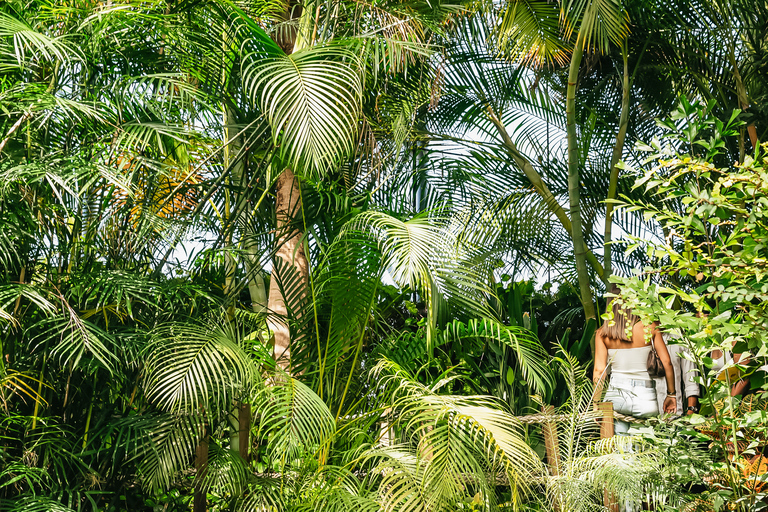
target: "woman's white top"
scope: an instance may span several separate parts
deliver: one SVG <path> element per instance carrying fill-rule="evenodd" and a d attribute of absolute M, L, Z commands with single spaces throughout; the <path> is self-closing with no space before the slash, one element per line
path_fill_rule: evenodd
<path fill-rule="evenodd" d="M 712 370 L 717 372 L 718 376 L 726 364 L 732 364 L 733 362 L 732 354 L 727 351 L 722 352 L 720 357 L 713 360 Z"/>
<path fill-rule="evenodd" d="M 622 349 L 608 349 L 608 359 L 611 370 L 611 376 L 626 379 L 647 380 L 651 380 L 647 370 L 647 360 L 651 345 L 641 347 Z"/>

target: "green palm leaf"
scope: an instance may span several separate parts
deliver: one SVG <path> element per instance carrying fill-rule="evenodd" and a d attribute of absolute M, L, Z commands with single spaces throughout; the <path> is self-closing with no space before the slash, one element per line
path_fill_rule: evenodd
<path fill-rule="evenodd" d="M 382 459 L 376 466 L 376 471 L 382 473 L 382 481 L 379 490 L 379 500 L 382 505 L 382 509 L 387 512 L 401 511 L 416 511 L 429 510 L 429 505 L 421 484 L 424 479 L 425 464 L 405 446 L 395 446 L 382 448 L 369 452 L 367 456 Z M 455 483 L 449 480 L 450 485 Z M 456 490 L 454 485 L 452 490 Z"/>
<path fill-rule="evenodd" d="M 279 457 L 284 463 L 294 455 L 304 450 L 315 452 L 327 447 L 337 429 L 333 416 L 325 403 L 307 386 L 285 374 L 276 374 L 270 384 L 258 392 L 254 401 L 254 412 L 261 415 L 262 419 L 260 426 L 261 431 L 269 440 L 270 451 Z"/>
<path fill-rule="evenodd" d="M 647 440 L 639 436 L 615 436 L 592 442 L 582 454 L 574 460 L 571 466 L 573 472 L 579 475 L 579 479 L 592 485 L 597 490 L 596 495 L 602 495 L 605 489 L 625 502 L 641 502 L 645 495 L 648 475 L 662 471 L 665 462 L 663 448 L 655 446 Z"/>
<path fill-rule="evenodd" d="M 495 294 L 487 284 L 489 280 L 487 261 L 474 259 L 476 249 L 462 239 L 462 223 L 460 217 L 446 219 L 421 216 L 404 221 L 382 212 L 370 211 L 359 215 L 347 224 L 342 231 L 342 237 L 368 237 L 377 242 L 384 259 L 384 266 L 398 285 L 417 290 L 423 295 L 431 309 L 430 314 L 436 319 L 449 300 L 465 312 L 474 316 L 491 317 L 493 313 L 487 300 Z"/>
<path fill-rule="evenodd" d="M 112 424 L 110 434 L 116 447 L 123 447 L 129 455 L 127 462 L 137 462 L 139 475 L 144 486 L 150 489 L 168 489 L 179 472 L 189 467 L 198 444 L 203 437 L 205 427 L 202 417 L 188 414 L 178 415 L 162 413 L 130 417 Z"/>
<path fill-rule="evenodd" d="M 182 126 L 150 122 L 131 121 L 118 126 L 118 136 L 114 140 L 113 149 L 117 154 L 120 150 L 129 151 L 143 151 L 150 147 L 154 147 L 163 155 L 169 154 L 175 145 L 186 143 L 193 132 Z"/>
<path fill-rule="evenodd" d="M 561 17 L 565 29 L 566 37 L 570 37 L 574 30 L 578 33 L 579 43 L 585 48 L 595 48 L 602 53 L 607 54 L 611 43 L 619 46 L 629 32 L 627 15 L 620 0 L 569 0 L 568 4 L 563 6 Z"/>
<path fill-rule="evenodd" d="M 68 365 L 77 366 L 86 355 L 92 357 L 94 361 L 113 375 L 119 363 L 118 352 L 114 336 L 89 321 L 82 318 L 66 302 L 62 301 L 65 312 L 61 314 L 45 319 L 31 326 L 29 330 L 37 333 L 33 340 L 38 346 L 42 346 L 50 350 L 50 356 L 59 359 L 62 365 Z"/>
<path fill-rule="evenodd" d="M 257 375 L 253 363 L 241 344 L 242 336 L 231 325 L 203 326 L 178 323 L 171 323 L 155 329 L 147 351 L 147 394 L 150 400 L 166 411 L 195 411 L 199 408 L 209 411 L 227 410 L 231 401 L 237 393 L 246 392 L 256 382 Z"/>
<path fill-rule="evenodd" d="M 294 367 L 306 373 L 314 366 L 319 369 L 318 378 L 324 378 L 323 384 L 313 387 L 335 410 L 338 406 L 330 397 L 334 393 L 326 388 L 334 384 L 331 378 L 337 371 L 337 366 L 342 367 L 353 373 L 359 370 L 354 366 L 359 360 L 380 281 L 381 259 L 375 244 L 369 240 L 347 240 L 342 238 L 332 244 L 319 267 L 314 283 L 319 322 L 323 324 L 328 321 L 327 334 L 319 335 L 315 343 L 305 343 L 293 353 Z"/>
<path fill-rule="evenodd" d="M 194 86 L 189 77 L 180 74 L 164 73 L 153 73 L 140 76 L 127 78 L 122 88 L 121 93 L 127 107 L 133 107 L 146 118 L 153 115 L 157 118 L 173 120 L 176 113 L 199 108 L 210 108 L 207 102 L 211 100 L 199 88 Z"/>
<path fill-rule="evenodd" d="M 48 293 L 34 285 L 18 284 L 11 284 L 0 286 L 0 320 L 6 321 L 12 325 L 18 325 L 18 321 L 14 315 L 14 311 L 17 302 L 23 299 L 32 303 L 45 315 L 54 315 L 56 311 L 56 307 L 49 299 Z"/>
<path fill-rule="evenodd" d="M 359 512 L 381 512 L 381 505 L 375 500 L 376 496 L 374 492 L 352 472 L 347 468 L 325 467 L 319 476 L 324 479 L 324 483 L 317 487 L 317 496 L 312 504 L 308 503 L 301 510 L 320 512 L 345 512 L 353 510 Z"/>
<path fill-rule="evenodd" d="M 419 478 L 424 488 L 421 492 L 429 496 L 429 509 L 440 509 L 463 491 L 465 485 L 472 483 L 486 500 L 495 501 L 488 477 L 498 472 L 504 473 L 518 493 L 524 494 L 530 490 L 533 483 L 544 471 L 541 462 L 525 441 L 522 426 L 515 418 L 503 409 L 503 404 L 492 397 L 440 395 L 415 380 L 394 363 L 383 359 L 373 370 L 373 375 L 380 378 L 380 384 L 392 390 L 392 407 L 396 414 L 399 426 L 418 448 L 421 458 L 426 459 L 423 477 Z M 408 489 L 409 485 L 392 482 L 390 486 L 404 488 L 402 500 L 411 501 L 421 498 Z M 414 479 L 413 472 L 393 471 L 390 478 Z M 404 509 L 416 509 L 411 505 Z"/>
<path fill-rule="evenodd" d="M 360 118 L 363 85 L 356 56 L 345 48 L 330 47 L 326 48 L 308 48 L 286 56 L 265 60 L 252 60 L 243 70 L 245 86 L 254 102 L 258 104 L 272 128 L 273 143 L 279 146 L 287 164 L 311 177 L 321 173 L 350 154 L 353 148 Z"/>
<path fill-rule="evenodd" d="M 29 60 L 46 61 L 52 61 L 56 60 L 63 61 L 79 58 L 78 50 L 66 42 L 64 38 L 47 36 L 24 22 L 4 12 L 0 12 L 0 53 L 0 69 L 13 67 L 13 63 L 20 68 L 24 68 Z"/>
<path fill-rule="evenodd" d="M 238 512 L 273 512 L 277 511 L 288 510 L 284 494 L 285 478 L 278 478 L 270 476 L 259 476 L 251 479 L 250 489 L 250 493 L 238 500 L 235 509 Z"/>
<path fill-rule="evenodd" d="M 497 35 L 499 46 L 511 59 L 541 65 L 554 63 L 563 64 L 567 61 L 566 46 L 562 40 L 560 32 L 559 15 L 557 3 L 544 0 L 515 0 L 508 3 L 503 9 Z"/>
<path fill-rule="evenodd" d="M 20 486 L 25 485 L 29 488 L 39 487 L 48 483 L 49 476 L 45 468 L 35 467 L 31 467 L 21 460 L 12 460 L 5 463 L 3 468 L 0 471 L 0 489 L 13 486 Z M 5 504 L 0 500 L 0 506 L 4 510 L 19 510 L 11 506 Z M 21 498 L 17 503 L 22 502 Z"/>
<path fill-rule="evenodd" d="M 49 497 L 31 495 L 27 495 L 11 502 L 7 502 L 0 501 L 0 505 L 2 509 L 8 512 L 75 512 L 75 510 L 63 504 L 59 500 Z"/>
<path fill-rule="evenodd" d="M 548 363 L 549 355 L 533 333 L 527 329 L 516 326 L 506 326 L 495 320 L 487 319 L 471 320 L 465 323 L 456 320 L 446 326 L 442 336 L 446 343 L 455 342 L 465 342 L 469 340 L 491 340 L 501 345 L 506 345 L 514 351 L 518 363 L 526 380 L 537 392 L 545 396 L 554 389 L 555 381 L 553 372 Z"/>
<path fill-rule="evenodd" d="M 202 492 L 222 495 L 237 496 L 242 494 L 247 487 L 250 472 L 246 461 L 242 459 L 236 451 L 224 449 L 217 444 L 210 442 L 208 446 L 208 456 L 207 463 L 197 475 L 195 487 Z"/>

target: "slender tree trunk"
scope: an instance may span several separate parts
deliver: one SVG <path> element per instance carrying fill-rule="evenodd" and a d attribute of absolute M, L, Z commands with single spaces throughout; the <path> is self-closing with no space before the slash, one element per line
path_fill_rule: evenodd
<path fill-rule="evenodd" d="M 738 68 L 738 64 L 732 46 L 728 56 L 733 69 L 733 73 L 736 84 L 736 89 L 740 110 L 745 111 L 749 106 L 749 100 L 743 80 Z M 756 148 L 759 143 L 756 130 L 754 123 L 750 123 L 747 127 L 747 131 L 753 148 Z"/>
<path fill-rule="evenodd" d="M 530 162 L 521 154 L 509 135 L 505 127 L 494 111 L 488 106 L 487 111 L 489 118 L 494 125 L 501 138 L 504 146 L 508 153 L 515 163 L 524 173 L 532 185 L 535 191 L 540 195 L 551 212 L 553 213 L 570 236 L 572 236 L 572 227 L 571 220 L 566 212 L 549 189 L 546 184 Z M 602 278 L 604 275 L 604 270 L 597 258 L 588 248 L 585 248 L 587 261 L 589 262 L 595 272 Z"/>
<path fill-rule="evenodd" d="M 302 243 L 303 234 L 298 228 L 302 213 L 299 181 L 292 169 L 286 168 L 279 177 L 276 186 L 276 252 L 274 257 L 268 296 L 268 324 L 272 337 L 274 358 L 283 369 L 290 373 L 291 365 L 291 340 L 288 319 L 289 309 L 295 314 L 305 297 L 305 292 L 309 287 L 309 267 Z M 276 41 L 288 55 L 307 47 L 312 13 L 311 2 L 304 8 L 294 2 L 289 2 L 286 18 L 291 19 L 299 19 L 298 28 L 285 31 Z M 284 296 L 287 284 L 295 284 L 296 277 L 301 280 L 299 293 L 288 293 L 288 297 Z"/>
<path fill-rule="evenodd" d="M 244 167 L 242 158 L 233 167 L 231 173 L 232 178 L 229 182 L 230 187 L 225 188 L 225 202 L 223 212 L 224 227 L 229 233 L 225 239 L 226 251 L 224 255 L 225 261 L 225 279 L 224 294 L 228 301 L 227 318 L 231 321 L 234 317 L 234 311 L 237 303 L 235 282 L 237 263 L 234 253 L 231 224 L 234 220 L 232 209 L 234 198 L 239 197 L 239 194 L 232 194 L 231 185 L 238 187 L 242 183 Z M 228 169 L 232 162 L 232 155 L 236 155 L 241 146 L 238 141 L 230 141 L 233 134 L 238 132 L 231 128 L 236 125 L 236 118 L 231 108 L 225 106 L 223 118 L 224 124 L 224 167 Z"/>
<path fill-rule="evenodd" d="M 628 62 L 628 51 L 626 40 L 622 49 L 623 67 L 623 78 L 621 112 L 618 132 L 611 160 L 611 167 L 607 199 L 604 238 L 604 261 L 603 266 L 605 271 L 602 277 L 604 282 L 608 285 L 608 280 L 612 274 L 612 248 L 610 244 L 612 240 L 612 221 L 614 205 L 611 201 L 616 199 L 619 173 L 618 163 L 622 156 L 628 124 L 628 117 L 630 101 L 630 80 Z"/>
<path fill-rule="evenodd" d="M 268 306 L 268 300 L 265 283 L 262 273 L 262 268 L 258 260 L 255 245 L 246 240 L 246 245 L 247 261 L 246 259 L 248 286 L 251 303 L 251 307 L 255 313 L 263 312 Z"/>
<path fill-rule="evenodd" d="M 193 512 L 205 512 L 207 504 L 207 495 L 200 489 L 199 484 L 203 479 L 208 468 L 209 450 L 209 437 L 206 425 L 203 438 L 199 440 L 195 454 L 196 484 L 194 489 L 193 502 Z"/>
<path fill-rule="evenodd" d="M 586 258 L 586 246 L 583 233 L 580 200 L 579 148 L 576 125 L 575 100 L 579 69 L 583 54 L 582 40 L 578 37 L 572 56 L 568 78 L 568 83 L 566 99 L 566 112 L 567 122 L 566 126 L 568 146 L 568 186 L 570 205 L 570 214 L 572 226 L 572 239 L 581 300 L 587 320 L 596 318 Z"/>
<path fill-rule="evenodd" d="M 291 169 L 285 169 L 278 179 L 276 187 L 276 253 L 273 260 L 272 276 L 269 289 L 268 306 L 269 311 L 268 324 L 271 332 L 275 358 L 279 365 L 288 372 L 290 368 L 290 331 L 287 321 L 290 310 L 295 314 L 304 298 L 309 281 L 309 267 L 302 243 L 302 232 L 298 229 L 296 219 L 301 219 L 301 201 L 299 183 Z M 301 287 L 298 293 L 293 292 L 297 278 L 301 280 Z M 286 291 L 288 297 L 283 296 Z M 286 297 L 290 302 L 286 304 Z"/>
<path fill-rule="evenodd" d="M 245 191 L 247 178 L 246 173 L 246 158 L 240 155 L 244 143 L 242 135 L 238 135 L 240 131 L 235 110 L 225 99 L 223 120 L 224 126 L 224 145 L 223 156 L 225 169 L 232 165 L 229 183 L 231 187 L 226 189 L 225 194 L 226 198 L 224 210 L 224 216 L 229 233 L 225 239 L 225 243 L 229 249 L 225 254 L 225 295 L 231 301 L 228 310 L 228 317 L 232 320 L 237 300 L 236 276 L 237 260 L 233 253 L 235 249 L 233 242 L 231 225 L 237 220 L 232 218 L 232 214 L 239 215 L 244 211 Z M 256 312 L 263 311 L 267 306 L 267 300 L 265 286 L 257 256 L 258 249 L 252 239 L 245 237 L 240 241 L 240 247 L 245 254 L 244 262 L 252 309 Z M 229 43 L 225 34 L 223 38 L 223 50 L 225 54 L 229 49 Z M 223 76 L 224 80 L 229 82 L 228 91 L 232 88 L 231 77 Z"/>
<path fill-rule="evenodd" d="M 234 255 L 233 237 L 234 225 L 237 219 L 231 217 L 238 215 L 238 203 L 241 196 L 239 192 L 244 178 L 244 159 L 240 158 L 234 163 L 232 157 L 237 158 L 242 145 L 242 140 L 237 134 L 237 119 L 233 104 L 234 100 L 232 95 L 233 83 L 232 75 L 235 65 L 228 65 L 224 62 L 222 68 L 222 82 L 227 93 L 223 99 L 223 162 L 225 170 L 231 167 L 230 178 L 226 184 L 231 186 L 225 188 L 225 200 L 223 212 L 223 226 L 227 233 L 225 240 L 226 251 L 224 255 L 225 261 L 225 275 L 224 294 L 228 302 L 227 317 L 229 321 L 234 320 L 234 313 L 237 303 L 235 280 L 237 265 L 237 261 Z M 222 31 L 222 56 L 226 56 L 231 48 L 232 42 L 227 34 L 226 25 Z"/>

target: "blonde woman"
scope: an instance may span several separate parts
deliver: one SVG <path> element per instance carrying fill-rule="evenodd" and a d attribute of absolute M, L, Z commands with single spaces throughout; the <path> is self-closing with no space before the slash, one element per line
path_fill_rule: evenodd
<path fill-rule="evenodd" d="M 639 317 L 624 309 L 619 301 L 613 300 L 609 303 L 608 311 L 612 313 L 612 320 L 606 321 L 596 333 L 593 380 L 596 385 L 595 400 L 599 399 L 606 371 L 610 367 L 611 375 L 605 400 L 613 403 L 615 411 L 637 417 L 649 417 L 659 414 L 655 389 L 655 382 L 649 375 L 647 369 L 647 360 L 652 345 L 645 340 L 650 338 L 665 370 L 665 378 L 667 385 L 667 393 L 663 405 L 664 412 L 675 413 L 677 405 L 675 376 L 668 351 L 661 334 L 655 323 L 649 326 L 644 325 Z M 629 423 L 617 419 L 615 430 L 617 434 L 624 434 L 629 430 Z M 609 291 L 618 296 L 619 289 L 613 286 Z"/>

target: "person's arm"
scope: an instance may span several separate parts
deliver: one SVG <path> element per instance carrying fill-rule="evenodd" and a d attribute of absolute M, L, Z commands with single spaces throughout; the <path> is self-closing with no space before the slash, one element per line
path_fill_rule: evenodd
<path fill-rule="evenodd" d="M 732 385 L 731 392 L 731 396 L 735 396 L 742 395 L 750 389 L 750 384 L 748 380 L 742 378 L 737 382 Z M 749 358 L 745 357 L 741 354 L 734 354 L 734 363 L 743 364 L 747 363 Z"/>
<path fill-rule="evenodd" d="M 665 370 L 665 378 L 667 385 L 667 396 L 664 401 L 663 412 L 675 414 L 677 410 L 675 374 L 671 362 L 669 354 L 661 333 L 658 329 L 658 324 L 654 323 L 651 327 L 654 347 L 658 355 Z"/>
<path fill-rule="evenodd" d="M 691 415 L 699 411 L 699 396 L 688 396 L 687 399 L 687 405 L 688 409 L 685 414 Z"/>
<path fill-rule="evenodd" d="M 595 357 L 593 373 L 593 382 L 595 386 L 592 398 L 593 403 L 597 403 L 602 396 L 602 391 L 604 383 L 604 376 L 607 365 L 607 347 L 606 347 L 602 336 L 598 330 L 595 337 Z"/>
<path fill-rule="evenodd" d="M 684 358 L 682 352 L 679 356 L 680 362 L 681 373 L 684 385 L 684 395 L 687 401 L 686 413 L 690 415 L 699 410 L 699 397 L 700 391 L 699 384 L 694 380 L 698 372 L 693 361 L 685 357 Z M 683 352 L 688 353 L 687 349 L 683 348 Z M 695 410 L 689 410 L 692 406 Z"/>

